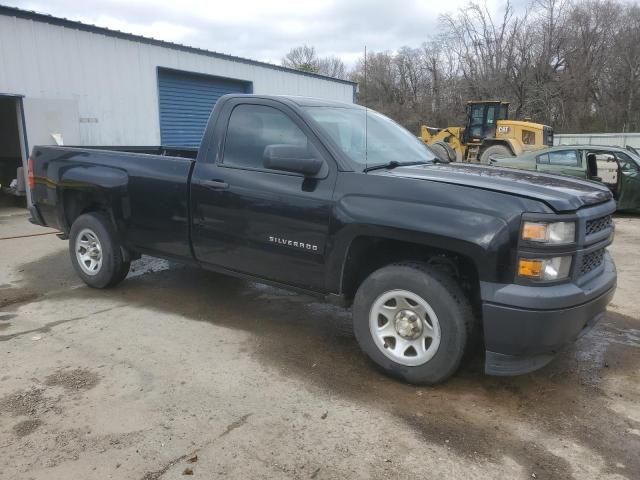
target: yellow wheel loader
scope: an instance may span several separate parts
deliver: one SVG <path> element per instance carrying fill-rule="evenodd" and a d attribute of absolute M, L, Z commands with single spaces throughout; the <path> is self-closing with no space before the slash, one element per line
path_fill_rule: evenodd
<path fill-rule="evenodd" d="M 448 127 L 443 129 L 426 126 L 421 127 L 421 137 L 424 142 L 431 147 L 438 157 L 444 161 L 453 161 L 488 164 L 491 156 L 497 158 L 515 156 L 523 152 L 545 148 L 553 145 L 553 129 L 545 125 L 524 121 L 508 120 L 509 103 L 498 101 L 472 101 L 467 103 L 466 110 L 466 125 L 462 127 Z"/>

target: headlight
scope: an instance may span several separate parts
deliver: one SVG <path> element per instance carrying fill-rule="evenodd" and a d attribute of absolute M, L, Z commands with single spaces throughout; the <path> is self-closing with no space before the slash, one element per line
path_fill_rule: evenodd
<path fill-rule="evenodd" d="M 575 242 L 575 222 L 552 222 L 554 223 L 525 221 L 522 227 L 521 238 L 527 241 L 551 244 L 568 244 Z"/>
<path fill-rule="evenodd" d="M 570 272 L 572 260 L 571 256 L 556 257 L 539 259 L 520 258 L 518 268 L 518 275 L 522 277 L 535 280 L 552 281 L 568 278 Z"/>

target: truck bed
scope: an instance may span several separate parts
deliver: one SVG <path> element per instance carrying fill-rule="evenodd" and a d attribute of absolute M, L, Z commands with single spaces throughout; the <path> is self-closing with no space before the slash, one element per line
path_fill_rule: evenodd
<path fill-rule="evenodd" d="M 191 260 L 189 236 L 189 179 L 198 149 L 186 149 L 159 147 L 101 147 L 35 146 L 30 161 L 33 171 L 32 195 L 34 208 L 42 223 L 65 232 L 69 232 L 70 224 L 77 215 L 93 207 L 96 201 L 104 205 L 118 220 L 128 247 L 141 252 Z"/>

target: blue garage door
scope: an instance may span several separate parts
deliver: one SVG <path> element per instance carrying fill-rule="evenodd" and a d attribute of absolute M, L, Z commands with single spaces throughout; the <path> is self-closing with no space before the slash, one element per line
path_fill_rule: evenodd
<path fill-rule="evenodd" d="M 158 70 L 159 102 L 161 140 L 163 146 L 184 147 L 195 147 L 199 146 L 210 114 L 217 100 L 223 95 L 231 93 L 251 93 L 251 83 L 230 79 L 165 70 Z"/>

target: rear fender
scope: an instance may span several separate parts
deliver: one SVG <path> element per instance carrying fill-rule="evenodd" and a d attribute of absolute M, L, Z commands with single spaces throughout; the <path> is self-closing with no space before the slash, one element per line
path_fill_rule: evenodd
<path fill-rule="evenodd" d="M 100 166 L 75 166 L 66 170 L 61 174 L 60 181 L 60 185 L 64 188 L 97 188 L 110 189 L 126 187 L 128 184 L 128 175 L 125 171 L 115 168 Z"/>
<path fill-rule="evenodd" d="M 131 209 L 128 191 L 129 177 L 125 171 L 115 168 L 100 166 L 75 166 L 66 170 L 61 174 L 58 189 L 59 200 L 58 204 L 60 224 L 64 226 L 64 231 L 68 233 L 72 223 L 80 214 L 93 210 L 103 210 L 109 214 L 120 232 L 131 215 Z"/>

